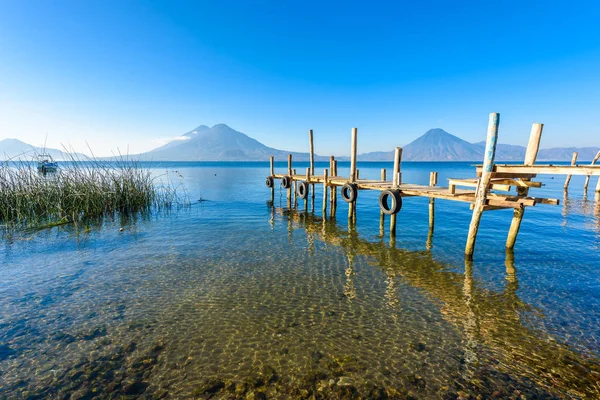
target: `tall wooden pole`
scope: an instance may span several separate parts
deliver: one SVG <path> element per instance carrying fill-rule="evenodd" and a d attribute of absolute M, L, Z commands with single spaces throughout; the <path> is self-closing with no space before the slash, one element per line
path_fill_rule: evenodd
<path fill-rule="evenodd" d="M 330 214 L 331 218 L 335 218 L 337 205 L 337 190 L 335 185 L 332 185 L 331 202 L 331 207 Z M 334 176 L 338 176 L 337 161 L 338 160 L 333 160 L 332 169 L 333 167 L 332 174 Z"/>
<path fill-rule="evenodd" d="M 564 185 L 564 189 L 565 191 L 569 189 L 568 188 L 571 178 L 571 174 L 567 175 L 566 180 Z M 575 166 L 576 164 L 577 159 L 578 155 L 578 152 L 574 152 L 572 157 L 571 166 Z"/>
<path fill-rule="evenodd" d="M 534 123 L 531 132 L 530 137 L 525 156 L 524 165 L 531 166 L 535 163 L 539 148 L 543 129 L 543 124 L 539 123 Z M 512 250 L 514 247 L 524 214 L 525 207 L 521 205 L 520 207 L 514 209 L 513 216 L 506 243 L 506 249 Z M 527 196 L 529 189 L 528 187 L 520 188 L 516 188 L 519 196 Z"/>
<path fill-rule="evenodd" d="M 395 150 L 394 161 L 394 166 L 392 178 L 392 186 L 397 189 L 401 183 L 401 166 L 402 148 L 397 146 Z M 396 213 L 390 216 L 390 236 L 396 236 L 397 217 Z"/>
<path fill-rule="evenodd" d="M 309 147 L 310 167 L 310 171 L 311 175 L 314 175 L 314 148 L 313 133 L 313 129 L 309 130 Z"/>
<path fill-rule="evenodd" d="M 482 174 L 477 187 L 473 212 L 468 234 L 465 252 L 466 258 L 472 258 L 478 229 L 485 203 L 494 165 L 495 153 L 497 141 L 499 121 L 499 113 L 491 113 L 489 117 L 488 129 L 485 149 L 484 162 L 482 170 Z"/>
<path fill-rule="evenodd" d="M 352 183 L 356 182 L 357 162 L 357 128 L 352 128 L 351 147 L 351 159 L 350 176 L 349 178 Z M 349 204 L 348 217 L 350 221 L 355 221 L 356 213 L 356 201 L 354 201 Z"/>
<path fill-rule="evenodd" d="M 270 156 L 270 175 L 272 178 L 275 174 L 274 173 L 274 156 Z"/>
<path fill-rule="evenodd" d="M 590 175 L 587 175 L 586 178 L 584 185 L 584 192 L 588 193 L 587 192 L 587 191 L 590 179 Z M 598 160 L 599 158 L 600 160 L 600 151 L 599 151 L 594 158 L 591 164 L 592 166 L 595 165 Z"/>

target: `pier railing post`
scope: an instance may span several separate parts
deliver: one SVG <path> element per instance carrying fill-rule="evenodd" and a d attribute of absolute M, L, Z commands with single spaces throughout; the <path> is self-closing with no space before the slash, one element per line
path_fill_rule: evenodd
<path fill-rule="evenodd" d="M 275 175 L 274 170 L 274 156 L 270 156 L 270 176 L 273 177 Z"/>
<path fill-rule="evenodd" d="M 525 156 L 524 165 L 531 166 L 535 163 L 539 149 L 541 137 L 543 129 L 543 124 L 539 123 L 534 123 L 531 132 Z M 521 205 L 520 207 L 514 209 L 513 217 L 507 238 L 506 249 L 512 250 L 514 247 L 524 214 L 525 207 Z M 519 196 L 527 196 L 529 191 L 529 187 L 519 187 L 517 190 Z"/>
<path fill-rule="evenodd" d="M 483 168 L 481 177 L 476 190 L 474 207 L 469 229 L 465 251 L 465 256 L 470 259 L 473 255 L 475 243 L 481 217 L 485 204 L 488 189 L 490 184 L 494 163 L 498 132 L 499 120 L 499 113 L 490 113 L 486 143 Z"/>
<path fill-rule="evenodd" d="M 577 159 L 578 155 L 578 152 L 574 152 L 572 157 L 571 166 L 575 166 L 576 164 Z M 568 174 L 570 175 L 567 175 L 566 180 L 564 186 L 564 190 L 567 191 L 571 178 L 572 175 Z"/>

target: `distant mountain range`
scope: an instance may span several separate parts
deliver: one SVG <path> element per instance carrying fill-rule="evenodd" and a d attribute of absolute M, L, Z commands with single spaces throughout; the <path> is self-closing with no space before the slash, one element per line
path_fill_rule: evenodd
<path fill-rule="evenodd" d="M 254 139 L 223 124 L 219 124 L 212 127 L 202 125 L 182 136 L 180 140 L 175 140 L 154 150 L 138 155 L 142 160 L 168 161 L 249 161 L 268 160 L 272 154 L 276 160 L 286 160 L 289 152 L 268 147 Z M 481 162 L 483 158 L 485 142 L 471 143 L 438 128 L 430 130 L 403 148 L 403 161 L 472 161 Z M 538 152 L 538 160 L 569 161 L 574 151 L 579 151 L 579 160 L 592 160 L 600 148 L 563 148 L 543 149 Z M 496 156 L 497 161 L 523 161 L 526 149 L 524 146 L 498 144 Z M 358 161 L 393 161 L 394 150 L 358 154 Z M 305 161 L 309 159 L 309 153 L 291 152 L 295 161 Z M 329 160 L 327 156 L 314 155 L 316 160 Z M 335 157 L 340 160 L 348 160 L 348 157 Z"/>
<path fill-rule="evenodd" d="M 218 124 L 211 127 L 202 125 L 165 145 L 148 152 L 132 156 L 133 158 L 148 161 L 267 161 L 272 154 L 278 161 L 287 160 L 287 155 L 291 153 L 295 161 L 307 161 L 310 153 L 292 152 L 271 148 L 244 134 L 235 130 L 224 124 Z M 438 128 L 429 130 L 425 134 L 403 147 L 403 161 L 470 161 L 479 162 L 483 160 L 485 142 L 471 143 Z M 576 150 L 579 154 L 578 160 L 586 161 L 593 159 L 600 148 L 595 147 L 573 148 L 561 148 L 541 149 L 538 154 L 537 161 L 569 161 Z M 0 157 L 13 157 L 26 153 L 33 154 L 42 150 L 15 139 L 0 140 Z M 523 161 L 526 149 L 524 146 L 497 144 L 496 161 Z M 394 150 L 358 154 L 358 161 L 393 161 Z M 45 149 L 52 157 L 58 160 L 63 158 L 62 152 L 54 149 Z M 326 161 L 330 157 L 315 155 L 316 161 Z M 339 160 L 348 160 L 348 157 L 335 157 Z"/>
<path fill-rule="evenodd" d="M 39 154 L 46 154 L 51 156 L 56 161 L 60 161 L 71 158 L 66 156 L 65 152 L 56 149 L 35 147 L 17 139 L 8 139 L 0 140 L 0 160 L 17 160 L 28 161 L 34 159 Z M 83 160 L 87 159 L 84 155 L 76 153 L 68 153 L 78 159 Z"/>

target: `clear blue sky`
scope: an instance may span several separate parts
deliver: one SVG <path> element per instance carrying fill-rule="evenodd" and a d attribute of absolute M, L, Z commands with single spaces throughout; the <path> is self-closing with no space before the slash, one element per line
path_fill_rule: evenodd
<path fill-rule="evenodd" d="M 351 127 L 359 127 L 359 152 L 385 150 L 408 143 L 430 128 L 440 127 L 469 141 L 484 141 L 488 112 L 501 112 L 500 143 L 525 144 L 532 122 L 546 123 L 541 147 L 600 145 L 600 1 L 392 1 L 388 2 L 236 1 L 36 1 L 0 0 L 0 139 L 13 136 L 33 144 L 42 144 L 47 133 L 49 147 L 69 143 L 82 152 L 86 141 L 102 156 L 118 148 L 135 153 L 155 147 L 160 140 L 182 134 L 201 124 L 211 125 L 223 122 L 271 146 L 283 149 L 307 151 L 307 129 L 314 129 L 317 154 L 348 154 Z"/>

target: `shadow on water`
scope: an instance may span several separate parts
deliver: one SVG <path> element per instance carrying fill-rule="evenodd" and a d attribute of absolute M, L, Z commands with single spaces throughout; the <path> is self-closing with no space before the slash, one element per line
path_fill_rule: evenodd
<path fill-rule="evenodd" d="M 585 356 L 574 351 L 565 343 L 560 343 L 545 332 L 526 325 L 521 318 L 528 313 L 538 313 L 534 308 L 521 301 L 517 293 L 519 287 L 518 276 L 514 262 L 514 253 L 507 252 L 505 262 L 504 290 L 498 293 L 479 287 L 473 276 L 473 262 L 466 259 L 462 275 L 433 259 L 429 251 L 408 251 L 396 248 L 393 240 L 389 246 L 384 241 L 372 242 L 360 238 L 355 228 L 350 224 L 348 228 L 339 227 L 335 220 L 288 208 L 277 208 L 267 203 L 271 210 L 271 221 L 275 220 L 276 213 L 288 222 L 290 238 L 294 229 L 304 229 L 309 237 L 309 250 L 315 238 L 343 249 L 348 258 L 345 293 L 349 300 L 355 297 L 352 279 L 355 273 L 353 269 L 354 259 L 358 256 L 367 256 L 373 266 L 379 268 L 385 273 L 387 289 L 385 295 L 388 306 L 394 307 L 402 302 L 395 289 L 398 284 L 403 283 L 417 289 L 434 301 L 438 302 L 443 318 L 461 331 L 463 336 L 464 366 L 462 377 L 467 381 L 480 383 L 479 390 L 493 382 L 482 378 L 495 371 L 505 374 L 513 379 L 531 381 L 548 392 L 561 396 L 580 398 L 600 398 L 600 360 L 593 356 Z M 565 212 L 575 205 L 565 202 Z M 431 246 L 432 235 L 430 231 L 427 248 Z M 581 206 L 587 210 L 585 198 Z M 597 213 L 597 206 L 589 212 Z"/>

